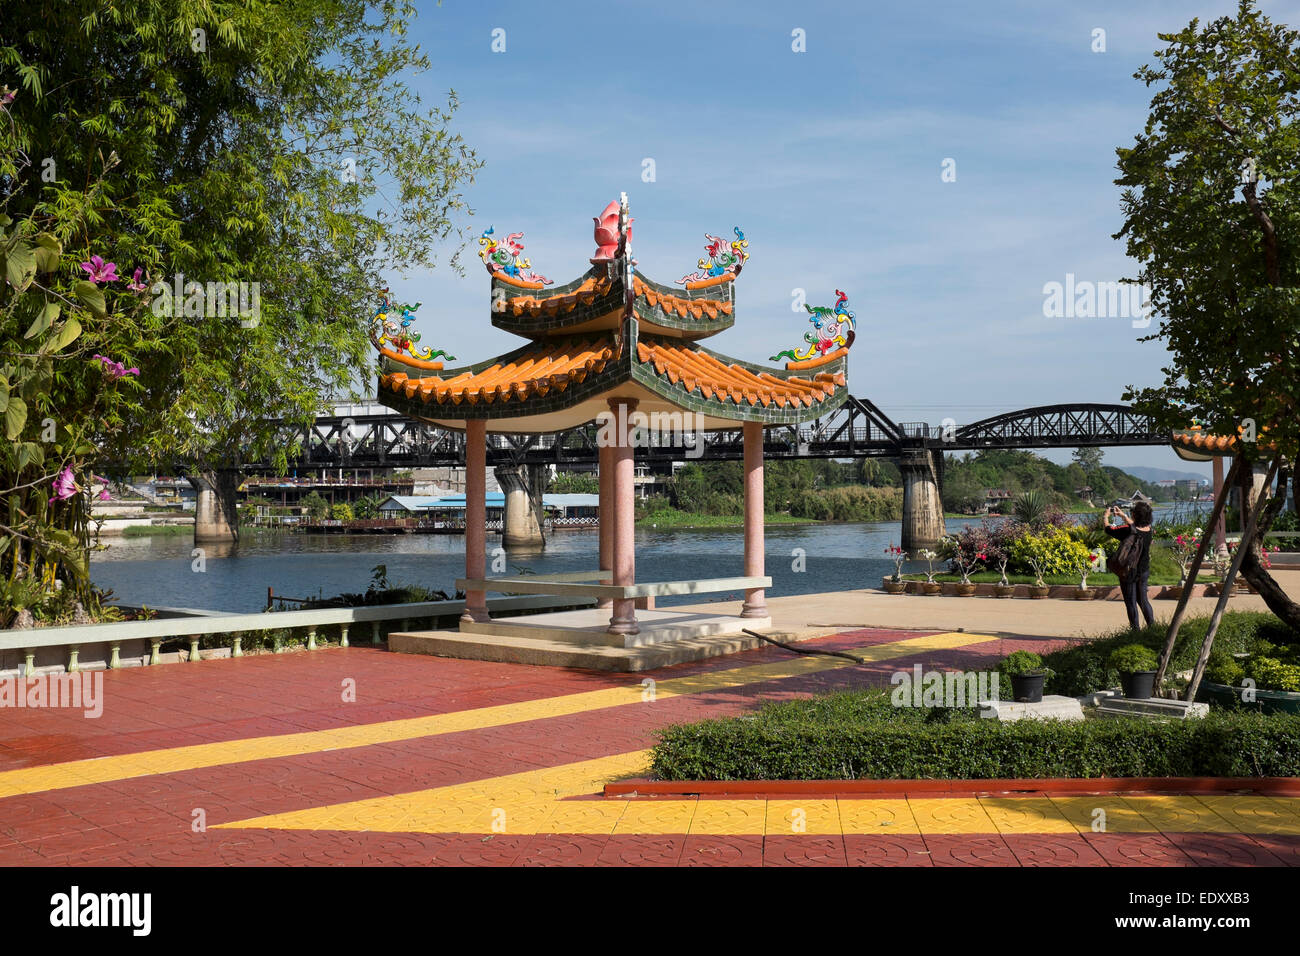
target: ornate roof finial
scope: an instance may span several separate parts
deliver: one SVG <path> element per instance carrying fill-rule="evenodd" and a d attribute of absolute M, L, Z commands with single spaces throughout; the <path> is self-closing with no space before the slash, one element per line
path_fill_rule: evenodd
<path fill-rule="evenodd" d="M 376 348 L 383 349 L 388 348 L 400 355 L 405 352 L 418 359 L 426 361 L 441 357 L 454 362 L 456 357 L 441 350 L 416 348 L 421 335 L 412 328 L 415 318 L 414 313 L 423 303 L 417 302 L 412 306 L 397 306 L 402 309 L 400 318 L 394 318 L 392 314 L 395 308 L 387 287 L 379 291 L 380 303 L 371 321 L 370 338 Z"/>
<path fill-rule="evenodd" d="M 553 280 L 531 271 L 531 260 L 518 258 L 523 251 L 522 232 L 511 233 L 502 241 L 495 240 L 493 227 L 490 227 L 481 234 L 478 241 L 481 247 L 479 254 L 489 272 L 544 285 L 552 284 Z"/>
<path fill-rule="evenodd" d="M 608 263 L 620 254 L 621 237 L 625 233 L 629 242 L 631 237 L 631 224 L 634 220 L 627 216 L 627 200 L 626 193 L 622 193 L 619 200 L 611 201 L 598 217 L 593 217 L 594 225 L 594 238 L 597 248 L 590 261 L 593 265 Z"/>
<path fill-rule="evenodd" d="M 677 284 L 701 281 L 726 275 L 735 276 L 739 275 L 750 254 L 746 250 L 748 242 L 743 232 L 737 227 L 733 227 L 733 232 L 736 238 L 729 242 L 720 237 L 705 233 L 707 241 L 706 248 L 707 258 L 699 259 L 697 265 L 701 271 L 689 274 L 677 280 Z"/>
<path fill-rule="evenodd" d="M 816 358 L 823 358 L 838 348 L 849 349 L 855 338 L 855 314 L 847 309 L 848 294 L 836 289 L 837 300 L 834 307 L 803 305 L 808 314 L 813 328 L 805 332 L 803 337 L 807 347 L 802 353 L 798 348 L 784 350 L 771 357 L 768 361 L 777 361 L 784 357 L 793 362 L 801 362 Z"/>

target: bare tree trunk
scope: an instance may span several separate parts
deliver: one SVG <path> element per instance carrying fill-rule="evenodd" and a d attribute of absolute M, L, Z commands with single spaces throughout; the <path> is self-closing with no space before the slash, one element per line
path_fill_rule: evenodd
<path fill-rule="evenodd" d="M 1211 540 L 1210 533 L 1203 533 L 1192 561 L 1174 614 L 1169 626 L 1165 643 L 1160 656 L 1154 685 L 1158 692 L 1165 675 L 1180 628 L 1182 624 L 1194 585 L 1199 575 L 1205 553 Z M 1217 495 L 1207 525 L 1210 529 L 1219 521 L 1230 493 L 1233 480 L 1241 473 L 1251 473 L 1240 457 L 1236 457 Z"/>
<path fill-rule="evenodd" d="M 1300 604 L 1290 598 L 1275 580 L 1263 563 L 1262 554 L 1262 540 L 1285 503 L 1287 480 L 1290 476 L 1290 468 L 1285 468 L 1280 471 L 1279 494 L 1268 505 L 1260 520 L 1260 529 L 1242 559 L 1241 574 L 1260 595 L 1270 610 L 1293 629 L 1300 630 Z M 1238 479 L 1242 503 L 1248 502 L 1253 492 L 1252 474 L 1247 470 Z"/>
<path fill-rule="evenodd" d="M 1246 519 L 1238 549 L 1231 562 L 1223 583 L 1223 589 L 1219 596 L 1210 620 L 1185 698 L 1189 702 L 1194 701 L 1212 650 L 1214 641 L 1244 556 L 1253 548 L 1260 537 L 1259 532 L 1260 519 L 1268 508 L 1267 492 L 1278 470 L 1281 460 L 1280 454 L 1270 466 L 1257 499 L 1253 501 L 1243 500 L 1243 515 Z M 1253 470 L 1243 467 L 1242 472 L 1253 487 Z"/>

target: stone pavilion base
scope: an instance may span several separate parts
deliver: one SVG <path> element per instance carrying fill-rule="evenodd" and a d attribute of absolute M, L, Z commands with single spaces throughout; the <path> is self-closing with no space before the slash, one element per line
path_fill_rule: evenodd
<path fill-rule="evenodd" d="M 389 651 L 476 660 L 634 672 L 740 652 L 761 646 L 763 642 L 740 632 L 746 628 L 762 633 L 771 628 L 771 617 L 743 619 L 737 616 L 676 609 L 637 610 L 639 634 L 622 636 L 607 634 L 610 610 L 587 609 L 499 619 L 478 624 L 462 624 L 459 631 L 396 632 L 388 636 Z"/>

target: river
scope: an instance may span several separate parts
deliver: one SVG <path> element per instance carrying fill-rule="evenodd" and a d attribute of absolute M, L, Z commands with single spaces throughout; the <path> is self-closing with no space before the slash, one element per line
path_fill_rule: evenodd
<path fill-rule="evenodd" d="M 457 535 L 311 535 L 266 531 L 245 531 L 238 546 L 205 546 L 202 562 L 192 557 L 193 544 L 189 536 L 155 536 L 105 539 L 108 548 L 91 556 L 92 581 L 113 591 L 117 603 L 241 612 L 262 610 L 269 585 L 279 594 L 295 597 L 324 597 L 366 590 L 374 565 L 385 564 L 391 584 L 418 584 L 454 594 L 454 580 L 464 574 L 464 537 Z M 884 548 L 900 540 L 901 522 L 769 525 L 766 530 L 766 570 L 774 580 L 770 595 L 791 595 L 879 587 L 881 578 L 894 570 Z M 743 530 L 667 530 L 639 527 L 636 533 L 636 575 L 640 582 L 743 575 Z M 507 555 L 503 570 L 488 569 L 490 577 L 529 571 L 540 574 L 597 568 L 598 534 L 595 530 L 554 532 L 541 553 Z M 740 600 L 741 593 L 658 599 L 661 605 Z M 500 535 L 488 535 L 489 563 L 500 542 Z M 977 520 L 947 519 L 950 532 Z M 924 571 L 925 562 L 908 562 L 905 571 Z"/>
<path fill-rule="evenodd" d="M 116 602 L 127 605 L 170 606 L 237 612 L 258 611 L 265 607 L 267 587 L 291 597 L 318 597 L 366 590 L 374 565 L 385 564 L 390 583 L 412 583 L 453 593 L 455 579 L 464 575 L 464 537 L 457 535 L 316 535 L 246 531 L 237 546 L 205 546 L 202 562 L 192 557 L 193 543 L 189 536 L 154 536 L 106 539 L 108 548 L 91 556 L 92 581 L 113 591 Z M 766 568 L 774 582 L 770 594 L 786 595 L 878 587 L 881 577 L 894 571 L 883 549 L 899 541 L 901 525 L 896 522 L 769 526 L 766 532 Z M 636 536 L 636 579 L 648 581 L 743 575 L 743 530 L 668 530 L 638 528 Z M 505 570 L 490 575 L 518 573 L 521 568 L 538 574 L 597 568 L 598 532 L 586 530 L 556 532 L 541 553 L 507 554 Z M 737 594 L 659 599 L 662 605 L 741 599 Z M 488 535 L 489 563 L 500 536 Z"/>

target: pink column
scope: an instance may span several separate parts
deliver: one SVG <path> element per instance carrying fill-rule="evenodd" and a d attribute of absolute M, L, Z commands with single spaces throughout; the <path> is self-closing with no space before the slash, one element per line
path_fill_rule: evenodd
<path fill-rule="evenodd" d="M 1221 489 L 1224 479 L 1224 472 L 1223 457 L 1215 456 L 1212 461 L 1213 477 L 1213 485 L 1216 501 Z M 1226 538 L 1224 518 L 1222 511 L 1213 529 L 1215 549 L 1216 553 L 1226 549 Z"/>
<path fill-rule="evenodd" d="M 486 484 L 486 419 L 468 419 L 466 423 L 466 517 L 465 538 L 467 579 L 483 579 L 486 575 L 486 510 L 485 506 Z M 484 590 L 467 590 L 465 609 L 461 617 L 461 623 L 489 621 Z"/>
<path fill-rule="evenodd" d="M 745 422 L 743 427 L 745 484 L 744 527 L 745 576 L 764 576 L 764 476 L 763 425 L 758 422 Z M 746 590 L 741 618 L 768 617 L 768 612 L 765 601 L 765 588 L 751 588 Z"/>
<path fill-rule="evenodd" d="M 615 522 L 613 496 L 614 468 L 614 447 L 610 445 L 601 445 L 598 450 L 599 510 L 599 569 L 612 571 L 614 529 Z M 599 601 L 597 607 L 605 609 L 612 608 L 612 599 L 605 598 Z"/>
<path fill-rule="evenodd" d="M 638 404 L 636 399 L 610 398 L 609 405 L 616 417 L 615 426 L 616 443 L 611 452 L 613 480 L 612 485 L 613 511 L 614 516 L 611 552 L 614 585 L 627 586 L 635 584 L 634 525 L 634 451 L 629 441 L 628 419 Z M 613 612 L 607 632 L 626 635 L 639 633 L 635 612 L 635 598 L 620 598 L 613 601 Z"/>

